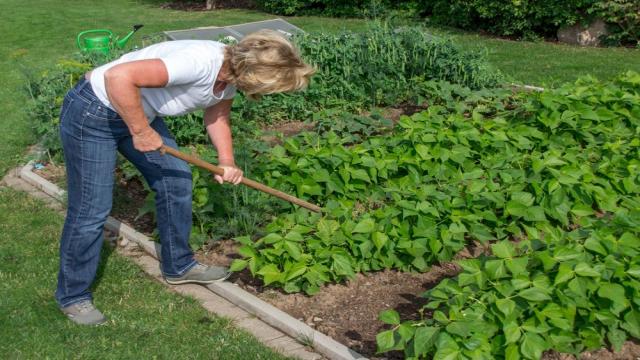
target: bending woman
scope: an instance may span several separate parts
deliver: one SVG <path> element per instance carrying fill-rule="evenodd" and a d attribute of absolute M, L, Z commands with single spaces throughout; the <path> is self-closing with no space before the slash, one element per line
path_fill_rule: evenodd
<path fill-rule="evenodd" d="M 224 176 L 216 176 L 216 181 L 237 184 L 242 180 L 242 171 L 235 166 L 229 117 L 232 101 L 237 89 L 252 99 L 264 94 L 300 90 L 306 86 L 314 70 L 302 61 L 296 48 L 286 39 L 274 31 L 260 31 L 246 37 L 235 46 L 226 46 L 220 42 L 192 40 L 162 42 L 125 55 L 86 74 L 66 96 L 61 111 L 60 134 L 63 146 L 68 186 L 68 208 L 60 245 L 60 264 L 56 299 L 64 314 L 76 323 L 90 325 L 103 323 L 107 319 L 94 306 L 89 288 L 94 281 L 102 247 L 104 224 L 111 210 L 117 151 L 122 154 L 137 167 L 155 193 L 158 229 L 162 246 L 161 267 L 164 278 L 171 284 L 196 283 L 205 284 L 226 279 L 229 274 L 225 267 L 200 265 L 195 259 L 188 243 L 192 222 L 192 180 L 189 166 L 183 161 L 157 151 L 163 145 L 178 147 L 161 117 L 180 115 L 204 108 L 204 124 L 211 140 L 217 150 L 219 164 L 224 170 Z"/>

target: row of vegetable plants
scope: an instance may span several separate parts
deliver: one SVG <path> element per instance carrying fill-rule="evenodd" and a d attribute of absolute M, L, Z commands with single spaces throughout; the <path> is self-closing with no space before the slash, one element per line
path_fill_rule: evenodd
<path fill-rule="evenodd" d="M 354 143 L 331 132 L 300 135 L 271 150 L 265 177 L 272 185 L 295 191 L 297 195 L 325 205 L 326 217 L 295 209 L 267 226 L 268 234 L 262 238 L 240 237 L 242 259 L 234 261 L 232 270 L 248 269 L 267 284 L 282 287 L 285 291 L 315 294 L 323 284 L 352 278 L 355 273 L 389 268 L 424 271 L 437 262 L 447 261 L 471 242 L 492 243 L 492 255 L 459 262 L 464 270 L 455 280 L 446 280 L 425 295 L 431 300 L 422 311 L 423 320 L 402 323 L 394 310 L 383 313 L 380 319 L 395 326 L 377 336 L 380 351 L 404 349 L 407 358 L 520 358 L 537 359 L 547 349 L 573 353 L 608 345 L 618 348 L 627 337 L 638 337 L 638 259 L 640 210 L 640 74 L 629 72 L 609 84 L 590 79 L 540 94 L 514 95 L 503 90 L 475 91 L 443 83 L 427 111 L 400 120 L 393 131 Z"/>

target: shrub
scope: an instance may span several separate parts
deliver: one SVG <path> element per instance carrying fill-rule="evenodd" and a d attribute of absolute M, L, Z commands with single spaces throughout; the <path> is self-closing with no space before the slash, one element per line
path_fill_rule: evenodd
<path fill-rule="evenodd" d="M 532 0 L 510 1 L 488 0 L 436 0 L 425 3 L 424 12 L 434 22 L 472 30 L 483 29 L 495 34 L 520 37 L 555 36 L 558 28 L 564 25 L 573 24 L 583 18 L 586 11 L 595 1 L 591 0 Z"/>
<path fill-rule="evenodd" d="M 595 2 L 590 12 L 602 18 L 606 23 L 611 24 L 609 28 L 612 33 L 604 39 L 607 43 L 613 45 L 627 44 L 640 46 L 640 2 L 636 0 L 605 0 Z"/>
<path fill-rule="evenodd" d="M 345 17 L 349 17 L 376 16 L 394 9 L 400 9 L 409 8 L 416 5 L 417 1 L 413 0 L 403 0 L 399 1 L 383 0 L 356 0 L 352 1 L 330 0 L 256 0 L 256 2 L 261 9 L 267 12 L 282 15 L 308 15 L 312 14 L 317 15 Z"/>

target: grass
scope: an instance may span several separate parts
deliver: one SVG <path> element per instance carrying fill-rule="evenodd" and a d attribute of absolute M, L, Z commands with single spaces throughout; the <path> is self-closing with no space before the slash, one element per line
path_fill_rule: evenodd
<path fill-rule="evenodd" d="M 159 284 L 145 277 L 138 268 L 125 258 L 105 252 L 100 279 L 95 288 L 96 302 L 113 319 L 109 326 L 88 329 L 72 326 L 57 310 L 53 297 L 57 267 L 57 240 L 61 229 L 62 217 L 22 194 L 9 189 L 1 189 L 0 197 L 0 294 L 0 353 L 7 358 L 138 358 L 142 353 L 145 357 L 253 359 L 278 357 L 246 334 L 232 327 L 227 321 L 210 316 L 193 301 L 168 292 Z M 133 23 L 142 23 L 146 26 L 133 38 L 138 44 L 143 36 L 164 30 L 221 25 L 274 18 L 258 11 L 226 10 L 192 13 L 159 9 L 158 5 L 165 0 L 114 0 L 107 2 L 94 2 L 86 0 L 2 0 L 0 4 L 0 67 L 0 111 L 3 127 L 0 133 L 0 175 L 24 161 L 26 150 L 36 141 L 31 134 L 29 114 L 23 111 L 27 98 L 21 90 L 24 79 L 21 69 L 45 69 L 75 50 L 75 36 L 79 31 L 94 28 L 108 28 L 119 34 L 126 33 Z M 490 60 L 514 81 L 546 86 L 572 80 L 590 72 L 600 78 L 608 78 L 626 69 L 640 69 L 640 51 L 619 49 L 587 49 L 544 43 L 512 42 L 465 33 L 433 28 L 434 33 L 450 33 L 466 48 L 487 48 Z M 366 26 L 363 20 L 330 19 L 315 17 L 291 17 L 286 20 L 308 31 L 364 30 Z"/>
<path fill-rule="evenodd" d="M 578 78 L 588 74 L 602 80 L 610 79 L 625 71 L 633 69 L 640 72 L 640 50 L 625 48 L 594 48 L 580 47 L 557 43 L 516 41 L 492 38 L 476 34 L 465 33 L 457 31 L 444 31 L 440 29 L 439 32 L 449 34 L 462 46 L 469 49 L 487 50 L 489 61 L 502 71 L 512 82 L 549 87 L 554 87 L 566 82 L 573 82 Z"/>
<path fill-rule="evenodd" d="M 132 262 L 105 249 L 94 293 L 97 305 L 110 317 L 109 325 L 89 328 L 74 325 L 61 314 L 51 296 L 56 284 L 58 237 L 62 222 L 61 216 L 24 194 L 2 188 L 0 195 L 0 290 L 3 295 L 0 300 L 0 350 L 3 358 L 57 358 L 110 359 L 144 358 L 235 359 L 279 359 L 284 358 L 266 348 L 250 335 L 235 328 L 228 320 L 212 316 L 195 301 L 167 291 L 165 287 L 149 278 Z"/>

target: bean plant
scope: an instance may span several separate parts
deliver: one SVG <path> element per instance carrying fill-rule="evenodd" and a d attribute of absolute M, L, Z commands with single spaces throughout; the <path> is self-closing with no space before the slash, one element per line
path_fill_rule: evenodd
<path fill-rule="evenodd" d="M 322 135 L 304 134 L 272 149 L 264 178 L 272 185 L 324 206 L 327 215 L 322 216 L 299 210 L 281 216 L 267 227 L 269 234 L 256 240 L 248 237 L 238 238 L 244 245 L 240 252 L 245 258 L 234 263 L 233 270 L 247 268 L 265 282 L 291 292 L 302 291 L 313 294 L 325 283 L 348 279 L 358 272 L 389 269 L 426 271 L 434 263 L 448 261 L 472 241 L 483 243 L 526 238 L 531 232 L 560 233 L 570 231 L 583 218 L 607 217 L 637 209 L 640 204 L 639 133 L 640 129 L 639 74 L 630 73 L 607 85 L 588 78 L 555 91 L 514 96 L 504 91 L 484 91 L 483 96 L 449 86 L 450 93 L 459 92 L 466 100 L 432 105 L 427 111 L 401 119 L 392 133 L 369 137 L 359 144 L 345 144 L 345 140 L 330 131 Z"/>

